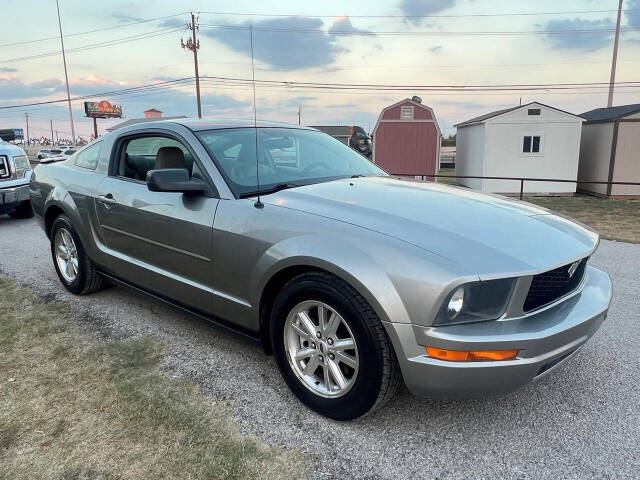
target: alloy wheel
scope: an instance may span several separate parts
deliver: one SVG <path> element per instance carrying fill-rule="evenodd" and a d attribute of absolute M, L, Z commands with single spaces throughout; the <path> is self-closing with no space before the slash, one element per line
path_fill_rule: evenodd
<path fill-rule="evenodd" d="M 72 283 L 76 280 L 78 273 L 78 252 L 74 241 L 69 231 L 64 228 L 60 228 L 55 232 L 54 248 L 57 265 L 60 272 L 63 277 L 68 283 Z"/>
<path fill-rule="evenodd" d="M 323 397 L 337 398 L 346 394 L 353 386 L 357 377 L 359 366 L 359 357 L 356 341 L 348 324 L 342 316 L 329 305 L 318 301 L 304 301 L 293 308 L 287 317 L 284 330 L 284 344 L 288 361 L 296 375 L 309 390 Z"/>

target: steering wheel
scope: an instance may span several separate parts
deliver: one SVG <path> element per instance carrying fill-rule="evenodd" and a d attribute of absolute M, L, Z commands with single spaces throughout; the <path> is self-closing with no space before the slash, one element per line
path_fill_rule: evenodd
<path fill-rule="evenodd" d="M 309 173 L 313 170 L 319 167 L 323 167 L 325 169 L 329 170 L 330 166 L 326 163 L 322 161 L 315 161 L 310 164 L 306 167 L 305 167 L 301 173 L 302 174 L 304 175 Z"/>

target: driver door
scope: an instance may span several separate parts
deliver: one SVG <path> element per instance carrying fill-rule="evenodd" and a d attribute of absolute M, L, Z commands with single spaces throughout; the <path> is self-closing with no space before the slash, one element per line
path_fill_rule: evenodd
<path fill-rule="evenodd" d="M 155 132 L 121 137 L 116 143 L 109 176 L 100 184 L 95 205 L 106 253 L 110 256 L 111 273 L 137 286 L 198 310 L 210 313 L 212 309 L 212 289 L 210 283 L 212 267 L 212 230 L 214 217 L 219 200 L 211 182 L 205 174 L 200 162 L 184 141 L 166 132 Z M 177 151 L 176 146 L 183 152 L 170 163 L 173 168 L 185 167 L 192 175 L 210 184 L 211 193 L 193 196 L 175 192 L 150 192 L 145 181 L 147 171 L 165 166 L 158 164 L 158 151 L 163 148 Z"/>

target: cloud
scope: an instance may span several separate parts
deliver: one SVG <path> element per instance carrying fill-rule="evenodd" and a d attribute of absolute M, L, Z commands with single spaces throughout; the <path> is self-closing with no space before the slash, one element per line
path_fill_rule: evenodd
<path fill-rule="evenodd" d="M 119 22 L 121 23 L 125 23 L 140 22 L 145 20 L 147 20 L 143 18 L 138 16 L 126 14 L 119 13 L 115 13 L 110 16 L 115 19 Z"/>
<path fill-rule="evenodd" d="M 18 100 L 28 99 L 36 97 L 46 96 L 64 89 L 64 84 L 59 80 L 53 78 L 35 82 L 29 84 L 25 83 L 15 76 L 10 74 L 0 75 L 0 97 L 4 100 Z"/>
<path fill-rule="evenodd" d="M 415 24 L 420 24 L 423 20 L 420 16 L 430 15 L 451 8 L 455 5 L 455 0 L 401 0 L 399 7 L 402 12 L 407 16 L 406 20 Z"/>
<path fill-rule="evenodd" d="M 364 29 L 359 29 L 353 26 L 350 20 L 347 16 L 342 16 L 337 18 L 328 30 L 329 33 L 333 33 L 338 32 L 343 36 L 347 36 L 355 34 L 363 34 L 376 35 Z"/>
<path fill-rule="evenodd" d="M 333 63 L 339 54 L 347 51 L 338 45 L 335 38 L 321 31 L 323 23 L 320 19 L 302 17 L 288 17 L 263 20 L 253 22 L 254 32 L 254 54 L 256 59 L 268 64 L 275 70 L 286 71 L 327 65 Z M 230 27 L 246 27 L 244 28 L 228 28 L 205 30 L 203 34 L 219 41 L 235 51 L 250 55 L 249 22 L 238 24 L 225 24 Z M 275 31 L 280 29 L 312 30 L 313 34 Z M 271 29 L 264 32 L 258 29 Z"/>
<path fill-rule="evenodd" d="M 438 52 L 442 51 L 443 47 L 442 45 L 437 45 L 427 49 L 431 52 Z"/>
<path fill-rule="evenodd" d="M 9 67 L 0 67 L 0 72 L 3 73 L 10 73 L 17 72 L 17 69 Z"/>
<path fill-rule="evenodd" d="M 630 0 L 623 6 L 626 10 L 625 13 L 628 27 L 636 28 L 640 28 L 640 0 Z"/>
<path fill-rule="evenodd" d="M 552 47 L 557 49 L 593 51 L 611 44 L 614 33 L 606 32 L 597 32 L 593 33 L 578 33 L 556 34 L 546 35 Z M 583 20 L 578 17 L 573 19 L 569 19 L 551 20 L 545 24 L 545 30 L 586 30 L 612 28 L 615 27 L 613 20 L 609 18 L 605 18 L 596 20 Z"/>
<path fill-rule="evenodd" d="M 175 18 L 169 18 L 158 24 L 158 27 L 163 28 L 176 27 L 185 26 L 186 29 L 187 22 L 178 18 L 173 17 Z"/>

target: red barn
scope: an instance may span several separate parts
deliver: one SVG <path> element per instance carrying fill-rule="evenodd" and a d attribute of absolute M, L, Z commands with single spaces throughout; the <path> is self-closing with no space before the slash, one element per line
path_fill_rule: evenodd
<path fill-rule="evenodd" d="M 373 162 L 379 165 L 389 173 L 401 175 L 416 175 L 435 174 L 439 163 L 441 132 L 432 108 L 422 104 L 418 96 L 411 99 L 405 99 L 382 110 L 373 133 Z"/>

